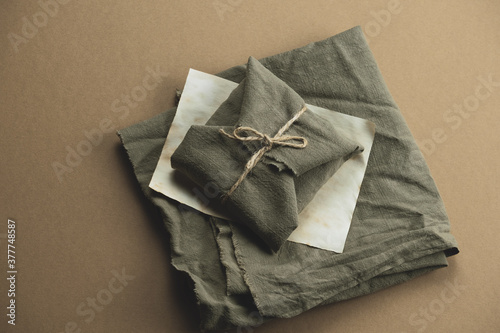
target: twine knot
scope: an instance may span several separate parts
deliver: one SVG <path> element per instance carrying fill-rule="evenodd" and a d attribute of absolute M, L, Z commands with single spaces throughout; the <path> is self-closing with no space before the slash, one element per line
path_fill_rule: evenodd
<path fill-rule="evenodd" d="M 220 129 L 220 133 L 232 139 L 243 141 L 261 141 L 261 145 L 269 150 L 273 147 L 274 144 L 278 145 L 291 147 L 296 148 L 305 148 L 307 145 L 307 139 L 299 136 L 279 135 L 272 137 L 266 134 L 264 134 L 250 127 L 241 126 L 233 130 L 232 134 L 229 134 L 222 129 Z M 300 143 L 296 143 L 296 141 L 300 141 Z"/>
<path fill-rule="evenodd" d="M 273 142 L 271 137 L 270 137 L 266 134 L 264 134 L 262 140 L 262 145 L 267 147 L 272 148 Z"/>
<path fill-rule="evenodd" d="M 306 147 L 308 143 L 306 138 L 299 136 L 282 135 L 307 109 L 305 104 L 300 111 L 293 117 L 281 128 L 279 130 L 274 137 L 262 133 L 253 128 L 242 126 L 235 128 L 232 134 L 229 134 L 222 129 L 219 130 L 219 132 L 229 138 L 240 141 L 260 141 L 262 146 L 249 160 L 246 164 L 243 172 L 235 183 L 223 198 L 223 202 L 232 194 L 245 178 L 248 174 L 257 164 L 261 160 L 265 153 L 271 150 L 274 145 L 302 149 Z"/>

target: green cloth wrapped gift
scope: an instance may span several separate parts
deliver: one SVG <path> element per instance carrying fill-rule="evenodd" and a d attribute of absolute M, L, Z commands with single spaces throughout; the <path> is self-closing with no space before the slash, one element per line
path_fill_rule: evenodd
<path fill-rule="evenodd" d="M 298 214 L 313 197 L 316 192 L 351 155 L 362 152 L 361 145 L 347 138 L 328 120 L 306 109 L 304 100 L 287 85 L 263 66 L 254 58 L 250 57 L 246 70 L 246 77 L 204 126 L 192 126 L 171 158 L 172 167 L 185 173 L 202 187 L 209 183 L 221 191 L 224 203 L 221 208 L 230 213 L 234 221 L 245 224 L 268 244 L 272 250 L 277 252 L 298 224 Z M 246 175 L 241 176 L 248 161 L 259 153 L 263 153 Z M 276 133 L 283 134 L 276 138 Z M 287 129 L 280 133 L 281 128 Z"/>

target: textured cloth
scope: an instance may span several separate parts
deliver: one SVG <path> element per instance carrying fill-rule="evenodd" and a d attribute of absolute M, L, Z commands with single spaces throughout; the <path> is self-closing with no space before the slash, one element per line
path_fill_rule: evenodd
<path fill-rule="evenodd" d="M 272 137 L 285 124 L 296 115 L 305 103 L 302 98 L 280 79 L 275 76 L 254 58 L 250 57 L 246 70 L 245 78 L 218 109 L 204 126 L 193 125 L 171 158 L 172 167 L 183 172 L 203 188 L 209 183 L 226 199 L 221 208 L 230 214 L 233 221 L 244 223 L 275 251 L 279 249 L 298 225 L 298 214 L 311 201 L 318 190 L 338 169 L 347 160 L 354 154 L 362 151 L 361 145 L 347 138 L 328 120 L 307 110 L 295 121 L 284 134 L 307 139 L 307 146 L 299 149 L 277 145 L 267 152 L 232 194 L 224 196 L 241 174 L 247 162 L 253 154 L 261 148 L 261 142 L 249 141 L 238 141 L 221 134 L 221 129 L 228 133 L 232 133 L 235 127 L 248 127 Z"/>
<path fill-rule="evenodd" d="M 201 326 L 206 329 L 225 329 L 237 326 L 252 326 L 274 317 L 291 317 L 320 304 L 326 304 L 359 296 L 399 283 L 434 269 L 447 265 L 446 256 L 458 253 L 456 241 L 449 231 L 449 221 L 442 201 L 426 164 L 396 104 L 392 98 L 364 38 L 361 28 L 357 27 L 325 40 L 313 43 L 298 49 L 262 59 L 261 63 L 300 95 L 306 103 L 367 119 L 375 123 L 377 131 L 344 251 L 340 254 L 286 241 L 277 253 L 270 252 L 260 238 L 244 226 L 208 216 L 192 210 L 151 190 L 148 186 L 176 109 L 174 109 L 120 131 L 119 135 L 128 154 L 138 180 L 145 194 L 162 212 L 165 224 L 171 236 L 172 264 L 179 270 L 187 273 L 193 281 L 200 311 Z M 217 75 L 239 83 L 246 75 L 245 66 L 236 66 Z"/>

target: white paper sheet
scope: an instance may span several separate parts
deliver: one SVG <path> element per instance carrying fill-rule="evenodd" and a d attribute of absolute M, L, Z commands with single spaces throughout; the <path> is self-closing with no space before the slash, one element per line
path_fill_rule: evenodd
<path fill-rule="evenodd" d="M 319 191 L 314 198 L 299 215 L 299 225 L 287 240 L 339 253 L 343 252 L 352 217 L 364 175 L 375 133 L 375 125 L 367 120 L 350 116 L 308 104 L 309 109 L 334 122 L 336 127 L 342 129 L 347 137 L 363 145 L 365 150 L 344 163 L 341 167 Z M 179 172 L 171 168 L 170 157 L 181 142 L 191 125 L 203 125 L 229 95 L 238 84 L 209 74 L 190 69 L 172 126 L 167 137 L 158 163 L 149 186 L 153 189 L 181 203 L 189 206 L 209 215 L 226 218 L 222 212 L 216 211 L 206 204 L 212 191 L 201 188 Z"/>

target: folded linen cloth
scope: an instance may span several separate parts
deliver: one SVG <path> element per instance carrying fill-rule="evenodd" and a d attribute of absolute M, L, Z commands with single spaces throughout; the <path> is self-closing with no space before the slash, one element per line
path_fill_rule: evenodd
<path fill-rule="evenodd" d="M 269 140 L 303 108 L 305 103 L 301 97 L 254 58 L 250 57 L 247 65 L 245 78 L 229 97 L 216 111 L 204 126 L 193 125 L 171 158 L 172 167 L 183 172 L 202 187 L 209 183 L 219 190 L 225 200 L 222 208 L 230 214 L 233 220 L 245 224 L 268 244 L 273 251 L 278 251 L 298 224 L 298 215 L 319 189 L 339 168 L 347 159 L 363 150 L 361 145 L 347 138 L 328 120 L 306 109 L 288 128 L 280 137 L 283 141 L 275 142 L 256 164 L 237 187 L 235 183 L 241 175 L 248 161 L 263 148 L 262 141 Z M 250 134 L 236 141 L 233 133 L 239 129 Z M 304 139 L 307 145 L 297 144 L 298 138 Z M 230 194 L 232 188 L 236 189 Z"/>
<path fill-rule="evenodd" d="M 344 251 L 340 254 L 286 241 L 277 253 L 269 252 L 258 236 L 243 225 L 212 217 L 192 210 L 152 190 L 148 187 L 175 112 L 175 108 L 118 132 L 131 161 L 136 176 L 145 194 L 161 211 L 171 237 L 172 263 L 178 270 L 186 272 L 193 282 L 200 311 L 201 327 L 205 329 L 222 329 L 259 325 L 263 319 L 291 317 L 320 304 L 326 304 L 366 294 L 407 280 L 437 268 L 447 266 L 446 256 L 458 253 L 457 243 L 449 231 L 449 221 L 439 194 L 423 158 L 398 108 L 389 93 L 359 26 L 324 40 L 297 49 L 263 59 L 261 63 L 275 75 L 285 82 L 308 103 L 370 120 L 375 123 L 377 131 Z M 246 66 L 236 66 L 217 75 L 235 82 L 241 82 L 246 76 Z"/>

